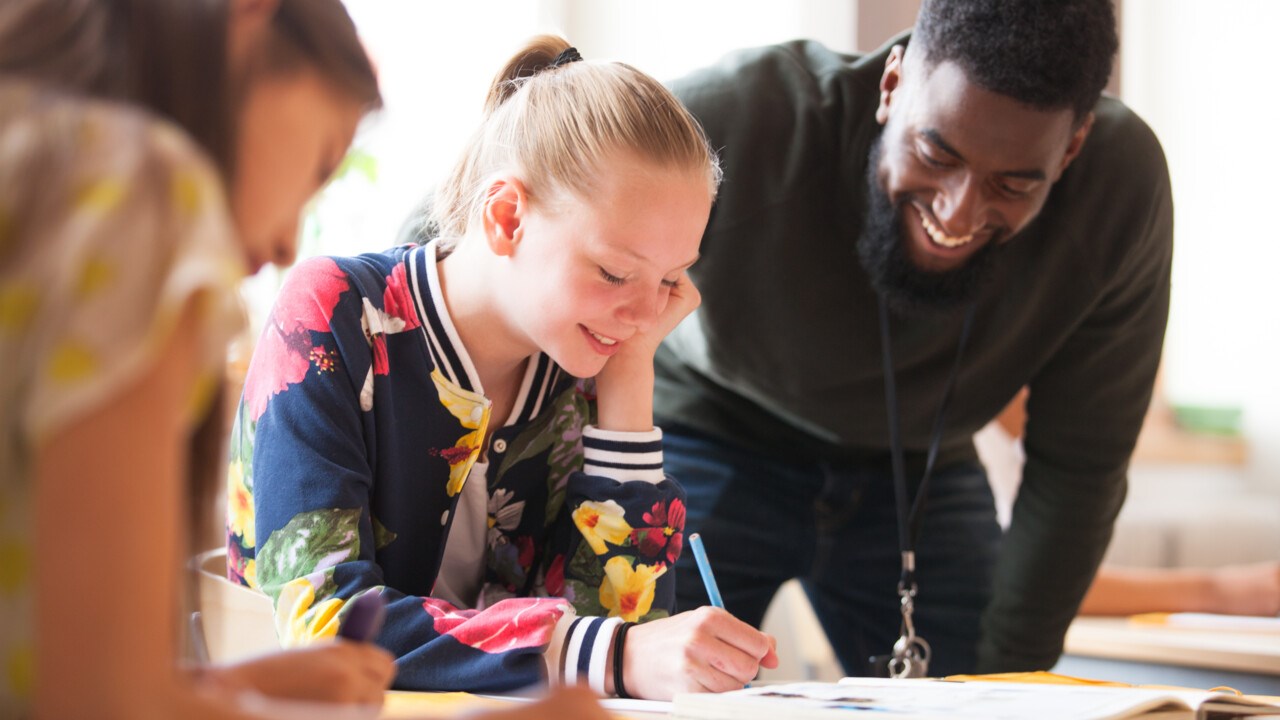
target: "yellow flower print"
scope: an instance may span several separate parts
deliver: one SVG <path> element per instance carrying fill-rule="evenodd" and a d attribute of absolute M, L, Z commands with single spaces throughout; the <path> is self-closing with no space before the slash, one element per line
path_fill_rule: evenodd
<path fill-rule="evenodd" d="M 471 392 L 452 384 L 436 368 L 431 375 L 441 404 L 460 421 L 463 428 L 474 431 L 460 437 L 454 447 L 442 450 L 441 454 L 450 465 L 450 475 L 446 490 L 450 497 L 457 495 L 461 490 L 480 451 L 490 415 L 491 403 L 481 395 Z"/>
<path fill-rule="evenodd" d="M 29 697 L 32 691 L 34 676 L 34 653 L 32 647 L 25 645 L 12 648 L 6 662 L 5 670 L 9 687 L 13 695 L 20 697 Z"/>
<path fill-rule="evenodd" d="M 194 215 L 201 209 L 203 189 L 201 176 L 191 171 L 183 171 L 175 174 L 171 182 L 171 195 L 175 206 L 182 212 L 188 215 Z"/>
<path fill-rule="evenodd" d="M 243 464 L 238 458 L 229 465 L 227 476 L 227 519 L 228 527 L 232 533 L 241 536 L 244 548 L 256 548 L 256 519 L 253 499 L 243 480 Z"/>
<path fill-rule="evenodd" d="M 287 583 L 282 589 L 278 597 L 276 607 L 276 632 L 283 648 L 290 648 L 307 646 L 319 640 L 334 639 L 340 624 L 336 616 L 346 602 L 338 598 L 332 598 L 313 608 L 315 590 L 308 577 L 301 577 Z"/>
<path fill-rule="evenodd" d="M 84 380 L 96 372 L 98 365 L 97 357 L 87 347 L 68 341 L 54 351 L 49 362 L 49 373 L 55 381 L 64 384 L 68 384 Z"/>
<path fill-rule="evenodd" d="M 7 334 L 20 335 L 29 325 L 39 306 L 40 294 L 39 290 L 33 286 L 25 283 L 14 283 L 8 287 L 0 288 L 0 330 Z"/>
<path fill-rule="evenodd" d="M 256 559 L 248 559 L 245 563 L 242 577 L 250 588 L 259 589 L 256 573 Z"/>
<path fill-rule="evenodd" d="M 76 287 L 77 297 L 82 300 L 90 297 L 96 293 L 110 286 L 116 277 L 116 269 L 114 263 L 98 258 L 92 258 L 86 262 L 80 273 Z"/>
<path fill-rule="evenodd" d="M 12 595 L 25 588 L 29 581 L 30 565 L 30 559 L 26 544 L 14 538 L 0 539 L 0 595 Z"/>
<path fill-rule="evenodd" d="M 607 552 L 606 542 L 619 545 L 629 537 L 633 530 L 624 517 L 624 510 L 614 499 L 603 503 L 588 501 L 582 503 L 572 514 L 573 521 L 597 555 Z"/>
<path fill-rule="evenodd" d="M 449 382 L 436 368 L 431 374 L 440 401 L 460 422 L 464 428 L 475 430 L 486 428 L 489 417 L 490 403 L 484 396 L 471 392 Z"/>
<path fill-rule="evenodd" d="M 112 210 L 121 202 L 126 193 L 126 188 L 124 183 L 118 180 L 111 179 L 98 181 L 87 185 L 80 190 L 75 200 L 75 206 L 77 210 L 92 210 L 103 212 Z"/>
<path fill-rule="evenodd" d="M 637 564 L 633 569 L 628 560 L 622 557 L 613 557 L 605 565 L 605 578 L 600 587 L 599 598 L 602 606 L 609 610 L 609 617 L 619 617 L 628 622 L 636 622 L 650 611 L 655 595 L 656 579 L 666 572 L 666 566 Z"/>

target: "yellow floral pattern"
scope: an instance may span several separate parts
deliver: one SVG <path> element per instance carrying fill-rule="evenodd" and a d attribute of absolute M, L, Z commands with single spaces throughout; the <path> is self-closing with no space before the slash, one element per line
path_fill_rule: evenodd
<path fill-rule="evenodd" d="M 104 259 L 95 257 L 88 260 L 82 268 L 76 289 L 78 299 L 83 300 L 88 299 L 100 291 L 109 288 L 114 280 L 117 273 L 115 264 Z"/>
<path fill-rule="evenodd" d="M 450 465 L 450 475 L 446 491 L 450 497 L 457 495 L 461 490 L 481 450 L 483 439 L 490 417 L 491 403 L 481 395 L 468 391 L 449 382 L 437 368 L 430 373 L 440 401 L 459 421 L 463 428 L 473 430 L 458 439 L 453 448 L 445 450 L 443 454 Z"/>
<path fill-rule="evenodd" d="M 241 536 L 243 546 L 256 547 L 255 522 L 256 518 L 254 505 L 252 496 L 244 482 L 243 471 L 243 462 L 238 458 L 229 464 L 227 476 L 227 523 L 230 531 Z"/>
<path fill-rule="evenodd" d="M 309 577 L 300 577 L 286 584 L 278 596 L 275 615 L 277 636 L 284 648 L 302 647 L 320 640 L 329 640 L 335 637 L 340 625 L 338 614 L 346 602 L 337 598 L 330 598 L 312 608 L 317 593 Z"/>
<path fill-rule="evenodd" d="M 18 335 L 27 329 L 39 306 L 39 291 L 33 286 L 24 282 L 16 282 L 0 288 L 0 334 Z"/>
<path fill-rule="evenodd" d="M 73 99 L 8 78 L 0 81 L 0 253 L 7 261 L 0 264 L 0 354 L 7 362 L 0 380 L 0 434 L 9 439 L 0 454 L 0 594 L 0 716 L 27 717 L 30 690 L 35 683 L 32 582 L 40 557 L 33 549 L 33 499 L 39 491 L 30 462 L 42 447 L 58 451 L 66 428 L 112 402 L 160 357 L 190 307 L 199 317 L 200 371 L 220 374 L 225 368 L 226 344 L 243 323 L 236 285 L 246 271 L 216 169 L 188 137 L 166 123 L 113 106 Z M 174 177 L 187 178 L 186 200 L 181 201 L 169 190 Z M 182 419 L 192 425 L 204 415 L 193 411 Z M 207 410 L 209 392 L 200 392 Z"/>
<path fill-rule="evenodd" d="M 625 557 L 613 557 L 605 565 L 605 578 L 600 587 L 599 596 L 601 605 L 607 609 L 610 617 L 619 617 L 628 622 L 637 622 L 650 611 L 654 598 L 657 579 L 666 572 L 666 566 L 637 564 L 634 569 Z"/>
<path fill-rule="evenodd" d="M 626 520 L 624 509 L 614 499 L 602 503 L 593 501 L 583 502 L 572 514 L 573 521 L 589 544 L 592 550 L 598 555 L 605 554 L 608 550 L 606 543 L 620 545 L 629 537 L 633 529 Z"/>

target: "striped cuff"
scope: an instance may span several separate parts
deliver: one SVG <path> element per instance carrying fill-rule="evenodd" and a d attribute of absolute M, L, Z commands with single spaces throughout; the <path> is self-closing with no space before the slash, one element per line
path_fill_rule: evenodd
<path fill-rule="evenodd" d="M 552 662 L 552 655 L 556 656 L 556 670 L 550 674 L 551 684 L 576 685 L 586 684 L 599 695 L 607 694 L 605 684 L 607 661 L 615 633 L 623 621 L 619 618 L 587 617 L 571 618 L 563 635 L 558 630 L 552 644 L 553 651 L 548 651 L 548 662 Z"/>
<path fill-rule="evenodd" d="M 584 464 L 583 471 L 588 474 L 603 476 L 620 482 L 643 481 L 656 484 L 664 479 L 661 429 L 656 427 L 648 432 L 605 431 L 588 424 L 583 431 Z"/>

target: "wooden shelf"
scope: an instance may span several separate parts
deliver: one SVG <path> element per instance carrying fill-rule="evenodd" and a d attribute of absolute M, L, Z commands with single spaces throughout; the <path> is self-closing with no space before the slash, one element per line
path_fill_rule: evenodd
<path fill-rule="evenodd" d="M 1188 432 L 1174 422 L 1171 411 L 1159 405 L 1154 405 L 1147 416 L 1137 442 L 1133 458 L 1134 462 L 1158 464 L 1173 463 L 1242 465 L 1248 461 L 1248 441 L 1240 437 L 1228 437 Z"/>

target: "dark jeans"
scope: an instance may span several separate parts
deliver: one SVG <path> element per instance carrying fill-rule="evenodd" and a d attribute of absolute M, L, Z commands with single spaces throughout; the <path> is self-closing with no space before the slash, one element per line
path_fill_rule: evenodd
<path fill-rule="evenodd" d="M 891 469 L 887 462 L 836 465 L 808 460 L 783 462 L 675 428 L 664 429 L 665 468 L 688 489 L 686 535 L 700 532 L 728 612 L 758 628 L 780 584 L 798 577 L 847 675 L 870 675 L 869 656 L 889 653 L 902 625 L 896 588 L 901 571 Z M 936 469 L 930 485 L 916 552 L 918 592 L 914 617 L 917 633 L 932 646 L 929 676 L 974 672 L 980 617 L 990 598 L 993 573 L 1001 535 L 985 470 L 975 462 Z M 682 611 L 707 604 L 707 595 L 690 551 L 677 562 L 677 608 Z M 912 499 L 919 479 L 920 465 L 909 462 L 907 477 Z"/>

